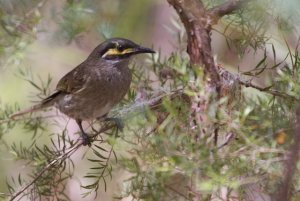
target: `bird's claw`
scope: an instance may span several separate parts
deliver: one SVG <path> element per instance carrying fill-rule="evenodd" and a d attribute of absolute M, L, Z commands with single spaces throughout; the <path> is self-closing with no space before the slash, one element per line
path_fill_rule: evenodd
<path fill-rule="evenodd" d="M 81 136 L 83 142 L 82 143 L 85 147 L 87 144 L 90 148 L 91 144 L 91 140 L 89 136 L 85 133 L 82 133 Z"/>

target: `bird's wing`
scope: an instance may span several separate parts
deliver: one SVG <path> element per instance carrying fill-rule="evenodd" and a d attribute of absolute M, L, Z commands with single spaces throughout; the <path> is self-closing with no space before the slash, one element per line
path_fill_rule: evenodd
<path fill-rule="evenodd" d="M 62 94 L 73 94 L 77 92 L 85 87 L 86 79 L 85 70 L 84 67 L 86 66 L 81 64 L 65 75 L 58 83 L 56 87 L 56 92 L 55 92 L 51 95 L 43 100 L 41 105 L 45 107 L 53 105 L 53 100 L 54 100 L 59 96 Z"/>
<path fill-rule="evenodd" d="M 12 118 L 12 119 L 22 115 L 36 111 L 53 105 L 54 103 L 53 99 L 54 100 L 58 97 L 63 93 L 75 93 L 85 87 L 86 81 L 87 76 L 83 73 L 85 73 L 84 69 L 85 65 L 80 65 L 65 75 L 58 83 L 56 88 L 56 92 L 55 92 L 43 100 L 42 99 L 41 103 L 35 105 L 29 108 L 13 114 L 9 117 Z"/>
<path fill-rule="evenodd" d="M 56 90 L 59 91 L 66 93 L 74 93 L 77 91 L 78 91 L 84 87 L 86 77 L 82 71 L 82 68 L 79 67 L 78 69 L 78 67 L 68 73 L 59 81 L 57 85 Z"/>

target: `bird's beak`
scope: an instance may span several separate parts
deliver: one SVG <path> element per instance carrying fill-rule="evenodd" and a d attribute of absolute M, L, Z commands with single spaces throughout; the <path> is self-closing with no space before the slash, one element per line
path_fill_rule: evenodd
<path fill-rule="evenodd" d="M 134 54 L 149 53 L 155 53 L 155 51 L 149 48 L 140 46 L 134 49 Z"/>

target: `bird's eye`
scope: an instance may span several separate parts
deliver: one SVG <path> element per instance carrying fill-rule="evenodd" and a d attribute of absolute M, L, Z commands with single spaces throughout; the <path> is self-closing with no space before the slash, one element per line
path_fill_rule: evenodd
<path fill-rule="evenodd" d="M 125 46 L 123 46 L 119 44 L 116 44 L 113 46 L 108 47 L 108 48 L 105 53 L 100 57 L 104 58 L 115 57 L 123 55 L 131 55 L 128 53 L 130 53 L 134 52 L 133 48 L 129 48 Z"/>
<path fill-rule="evenodd" d="M 119 44 L 116 48 L 117 50 L 121 52 L 125 49 L 124 46 L 120 45 Z"/>

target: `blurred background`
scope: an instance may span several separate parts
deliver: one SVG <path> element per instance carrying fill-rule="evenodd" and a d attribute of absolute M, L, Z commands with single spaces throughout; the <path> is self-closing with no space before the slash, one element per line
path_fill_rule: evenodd
<path fill-rule="evenodd" d="M 185 36 L 184 31 L 173 8 L 169 6 L 166 0 L 51 0 L 0 0 L 0 101 L 3 106 L 5 103 L 16 104 L 21 108 L 25 108 L 41 98 L 36 96 L 38 89 L 24 80 L 33 79 L 37 82 L 48 80 L 50 75 L 52 80 L 49 84 L 49 89 L 44 95 L 54 90 L 57 82 L 64 75 L 83 61 L 96 46 L 107 38 L 116 37 L 122 37 L 127 38 L 139 44 L 150 47 L 160 53 L 162 58 L 167 58 L 171 53 L 185 48 Z M 278 60 L 284 59 L 288 51 L 287 44 L 291 47 L 295 47 L 299 38 L 299 21 L 300 3 L 296 0 L 290 0 L 283 3 L 278 0 L 274 0 L 272 6 L 266 2 L 257 3 L 256 15 L 252 15 L 248 22 L 251 29 L 245 29 L 234 24 L 228 26 L 229 17 L 214 28 L 212 43 L 216 61 L 232 72 L 246 71 L 253 68 L 266 55 L 273 60 L 272 45 L 278 50 L 276 56 Z M 27 171 L 25 163 L 20 162 L 16 163 L 12 159 L 12 154 L 5 151 L 6 144 L 1 144 L 0 161 L 0 192 L 7 192 L 6 178 L 18 172 Z M 66 194 L 73 200 L 94 200 L 94 194 L 81 198 L 82 190 L 79 180 L 86 171 L 85 164 L 81 162 L 85 149 L 80 153 L 76 153 L 73 157 L 77 166 L 74 178 L 66 183 Z M 114 195 L 119 193 L 124 186 L 122 182 L 127 176 L 121 169 L 115 171 L 113 180 L 108 182 L 108 187 L 106 193 L 102 187 L 97 200 L 111 201 Z M 32 135 L 18 127 L 3 136 L 8 144 L 22 142 L 27 145 L 31 144 Z M 267 85 L 271 77 L 267 72 L 256 81 L 263 86 Z M 264 44 L 266 37 L 272 38 L 265 51 L 259 50 L 259 41 Z M 71 134 L 77 130 L 76 124 L 71 121 L 67 126 Z M 256 38 L 243 39 L 241 35 L 248 31 L 250 35 L 255 33 Z M 146 57 L 137 57 L 134 62 L 142 66 Z M 39 136 L 38 140 L 42 143 L 50 142 L 48 136 Z M 205 2 L 208 7 L 224 1 L 217 0 Z M 278 16 L 277 20 L 267 18 L 270 14 Z M 53 130 L 59 132 L 59 128 L 53 126 Z"/>
<path fill-rule="evenodd" d="M 36 96 L 38 90 L 23 79 L 33 79 L 39 83 L 39 78 L 46 82 L 49 74 L 53 80 L 50 84 L 48 93 L 54 91 L 56 84 L 60 78 L 83 61 L 95 47 L 107 38 L 114 37 L 123 37 L 161 52 L 165 56 L 172 52 L 177 39 L 169 32 L 167 27 L 171 26 L 175 13 L 166 1 L 158 0 L 93 0 L 77 1 L 70 0 L 66 1 L 56 0 L 47 1 L 25 0 L 0 0 L 0 18 L 1 22 L 0 35 L 0 79 L 1 103 L 16 103 L 22 108 L 29 107 L 34 101 L 38 101 L 41 97 Z M 7 153 L 6 145 L 2 145 L 0 159 L 0 192 L 7 192 L 6 179 L 21 173 L 27 174 L 31 171 L 23 160 L 17 162 L 13 160 L 13 153 Z M 84 191 L 80 186 L 85 184 L 82 178 L 89 168 L 81 161 L 86 150 L 74 154 L 73 159 L 77 166 L 74 178 L 66 183 L 66 194 L 73 200 L 94 200 L 95 194 L 82 198 Z M 99 188 L 99 196 L 97 200 L 113 200 L 113 196 L 117 195 L 123 187 L 121 181 L 128 177 L 121 169 L 113 173 L 115 179 L 108 181 L 107 191 L 105 193 L 103 185 Z M 8 144 L 22 142 L 24 146 L 29 146 L 32 142 L 32 134 L 28 132 L 19 126 L 4 136 L 5 140 Z M 78 130 L 76 123 L 65 119 L 58 119 L 63 127 L 67 125 L 71 137 L 75 139 L 79 136 L 72 134 Z M 49 143 L 49 137 L 45 134 L 38 136 L 38 144 Z M 52 131 L 61 132 L 61 127 L 50 125 Z M 135 62 L 142 62 L 144 58 L 138 57 Z"/>

